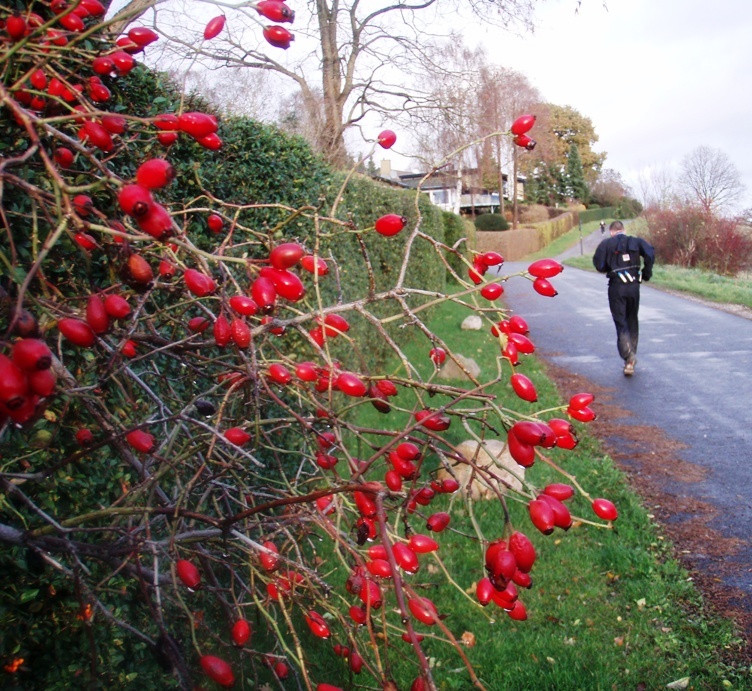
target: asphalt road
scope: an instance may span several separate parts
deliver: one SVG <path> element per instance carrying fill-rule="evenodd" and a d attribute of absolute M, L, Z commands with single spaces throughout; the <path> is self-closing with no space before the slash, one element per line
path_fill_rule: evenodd
<path fill-rule="evenodd" d="M 631 413 L 621 424 L 658 428 L 683 447 L 677 451 L 682 461 L 697 465 L 701 471 L 690 482 L 668 475 L 660 481 L 667 497 L 695 499 L 718 509 L 707 525 L 735 546 L 728 558 L 732 566 L 719 574 L 725 584 L 741 594 L 748 607 L 752 607 L 752 442 L 752 321 L 642 284 L 637 370 L 632 378 L 623 375 L 607 299 L 607 280 L 604 275 L 568 267 L 551 281 L 560 294 L 550 299 L 535 293 L 530 282 L 519 278 L 505 282 L 506 306 L 526 319 L 538 353 L 543 359 L 608 391 L 615 404 Z M 694 555 L 694 566 L 713 570 L 713 561 L 721 558 L 708 546 L 707 552 Z M 582 240 L 583 253 L 589 253 L 602 237 L 599 231 Z M 524 270 L 528 264 L 510 262 L 501 266 L 501 276 Z M 670 519 L 679 522 L 693 518 L 676 513 Z M 563 255 L 581 254 L 580 243 Z M 598 412 L 598 400 L 591 406 Z"/>

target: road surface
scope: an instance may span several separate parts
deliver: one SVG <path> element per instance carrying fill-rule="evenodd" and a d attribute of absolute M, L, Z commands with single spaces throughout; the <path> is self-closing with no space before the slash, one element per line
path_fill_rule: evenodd
<path fill-rule="evenodd" d="M 640 332 L 636 371 L 633 377 L 624 377 L 607 300 L 607 280 L 604 275 L 568 267 L 551 281 L 560 294 L 552 299 L 537 295 L 528 280 L 515 279 L 505 283 L 506 306 L 526 319 L 538 354 L 545 360 L 598 392 L 622 411 L 610 434 L 609 419 L 596 421 L 611 456 L 621 452 L 620 463 L 634 479 L 646 479 L 659 488 L 660 520 L 669 527 L 668 534 L 690 538 L 688 542 L 676 539 L 688 565 L 694 572 L 720 580 L 733 598 L 735 607 L 752 613 L 752 418 L 752 321 L 643 284 L 641 291 Z M 602 239 L 599 230 L 581 241 L 585 255 Z M 501 276 L 524 270 L 528 264 L 509 262 L 500 267 Z M 580 243 L 559 257 L 581 254 Z M 598 412 L 599 400 L 591 406 Z M 631 455 L 641 460 L 631 464 Z"/>

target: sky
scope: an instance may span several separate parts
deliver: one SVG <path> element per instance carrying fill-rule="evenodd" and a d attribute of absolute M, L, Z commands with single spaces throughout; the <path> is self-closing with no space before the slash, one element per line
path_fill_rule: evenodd
<path fill-rule="evenodd" d="M 740 208 L 752 206 L 752 1 L 740 0 L 583 0 L 578 13 L 576 0 L 548 0 L 537 4 L 535 33 L 517 36 L 491 28 L 476 27 L 473 37 L 487 48 L 490 61 L 523 72 L 548 102 L 571 106 L 592 120 L 599 140 L 592 148 L 607 155 L 605 167 L 619 171 L 627 183 L 635 187 L 640 172 L 650 167 L 678 169 L 683 158 L 701 144 L 723 151 L 736 166 L 747 189 Z"/>

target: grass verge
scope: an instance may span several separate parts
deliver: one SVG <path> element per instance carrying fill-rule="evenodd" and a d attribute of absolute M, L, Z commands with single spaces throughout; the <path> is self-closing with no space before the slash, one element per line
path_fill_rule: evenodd
<path fill-rule="evenodd" d="M 749 671 L 740 659 L 741 642 L 729 621 L 709 613 L 685 570 L 671 557 L 671 548 L 620 472 L 581 423 L 575 423 L 582 441 L 574 451 L 552 449 L 550 457 L 572 475 L 595 497 L 604 496 L 615 502 L 621 513 L 612 531 L 577 522 L 571 530 L 544 536 L 531 526 L 524 504 L 512 495 L 507 499 L 513 526 L 530 536 L 538 552 L 531 591 L 520 591 L 530 617 L 524 622 L 513 621 L 492 603 L 484 610 L 473 600 L 474 584 L 484 575 L 482 553 L 472 522 L 491 540 L 502 536 L 505 512 L 497 500 L 465 503 L 459 495 L 439 500 L 406 519 L 416 532 L 425 532 L 425 516 L 454 503 L 452 528 L 439 535 L 441 562 L 423 557 L 421 571 L 408 578 L 411 585 L 433 599 L 455 637 L 474 638 L 475 644 L 465 650 L 486 689 L 497 691 L 505 689 L 608 690 L 618 688 L 688 688 L 697 689 L 750 688 Z M 476 360 L 486 376 L 495 372 L 499 346 L 487 332 L 463 331 L 458 327 L 468 312 L 464 306 L 447 302 L 436 309 L 429 326 L 456 352 Z M 534 356 L 525 356 L 518 369 L 535 382 L 540 400 L 535 405 L 518 400 L 505 380 L 492 391 L 500 404 L 530 415 L 535 411 L 555 408 L 576 391 L 557 392 Z M 459 658 L 437 630 L 420 626 L 440 690 L 471 689 L 469 677 Z M 399 689 L 408 688 L 418 669 L 410 647 L 396 636 L 395 647 L 384 656 Z M 362 407 L 358 423 L 375 428 L 402 428 L 407 413 L 378 414 L 368 404 Z M 536 488 L 562 478 L 539 460 L 527 473 L 527 480 Z M 425 364 L 424 376 L 429 374 L 428 345 L 413 344 L 406 349 L 411 361 Z M 569 502 L 573 515 L 592 519 L 588 500 L 578 496 Z M 444 437 L 457 444 L 465 437 L 456 420 Z M 317 663 L 330 670 L 338 663 L 324 655 Z M 452 575 L 456 588 L 447 583 L 443 567 Z M 423 480 L 432 463 L 426 458 Z"/>

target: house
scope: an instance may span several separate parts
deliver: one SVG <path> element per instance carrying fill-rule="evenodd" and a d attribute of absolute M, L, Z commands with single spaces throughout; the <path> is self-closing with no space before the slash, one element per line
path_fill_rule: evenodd
<path fill-rule="evenodd" d="M 475 215 L 488 212 L 498 212 L 500 204 L 499 192 L 472 184 L 478 175 L 477 169 L 464 169 L 461 175 L 454 169 L 442 169 L 429 174 L 393 170 L 389 159 L 382 159 L 379 180 L 404 187 L 415 189 L 419 188 L 428 195 L 432 203 L 444 210 L 464 215 Z M 517 181 L 517 194 L 518 200 L 524 199 L 524 188 L 526 177 L 518 174 Z M 508 187 L 509 175 L 502 173 L 505 200 L 511 199 Z"/>

